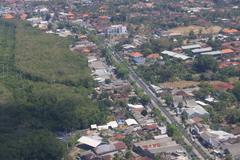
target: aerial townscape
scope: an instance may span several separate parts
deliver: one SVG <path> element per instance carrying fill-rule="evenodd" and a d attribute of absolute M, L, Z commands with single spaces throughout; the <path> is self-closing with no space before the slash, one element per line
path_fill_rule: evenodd
<path fill-rule="evenodd" d="M 235 0 L 0 0 L 0 160 L 240 160 L 240 0 Z"/>

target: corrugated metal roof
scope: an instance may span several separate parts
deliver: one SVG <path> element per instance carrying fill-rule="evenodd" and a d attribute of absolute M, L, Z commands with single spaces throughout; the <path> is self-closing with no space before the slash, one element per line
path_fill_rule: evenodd
<path fill-rule="evenodd" d="M 79 142 L 83 144 L 85 144 L 92 147 L 96 147 L 102 143 L 102 141 L 100 140 L 95 139 L 91 137 L 83 136 L 81 138 L 77 140 Z"/>
<path fill-rule="evenodd" d="M 202 46 L 199 44 L 195 44 L 191 45 L 188 45 L 180 47 L 185 50 L 187 49 L 191 49 L 200 48 Z"/>
<path fill-rule="evenodd" d="M 205 52 L 212 51 L 212 47 L 208 47 L 204 48 L 194 49 L 191 51 L 194 53 L 198 53 Z"/>
<path fill-rule="evenodd" d="M 210 52 L 204 52 L 200 54 L 202 55 L 219 55 L 223 53 L 220 51 L 212 51 Z"/>

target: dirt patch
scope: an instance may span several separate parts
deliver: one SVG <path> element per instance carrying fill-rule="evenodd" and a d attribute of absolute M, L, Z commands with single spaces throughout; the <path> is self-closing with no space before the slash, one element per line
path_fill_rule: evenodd
<path fill-rule="evenodd" d="M 187 35 L 192 31 L 196 34 L 202 33 L 203 34 L 218 33 L 220 32 L 222 28 L 219 26 L 201 27 L 203 26 L 190 25 L 192 26 L 186 26 L 173 28 L 168 30 L 167 32 L 170 34 L 170 33 L 173 34 L 178 34 Z"/>
<path fill-rule="evenodd" d="M 168 82 L 160 84 L 161 87 L 164 88 L 165 88 L 180 89 L 194 87 L 198 85 L 199 83 L 200 82 L 188 81 L 176 81 L 174 82 Z"/>

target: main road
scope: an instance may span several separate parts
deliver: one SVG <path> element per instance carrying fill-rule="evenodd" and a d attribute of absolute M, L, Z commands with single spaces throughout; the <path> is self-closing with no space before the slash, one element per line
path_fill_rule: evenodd
<path fill-rule="evenodd" d="M 116 52 L 112 52 L 112 55 L 114 59 L 116 62 L 124 64 L 128 69 L 129 73 L 129 78 L 144 90 L 147 95 L 149 96 L 154 107 L 158 108 L 166 119 L 169 124 L 175 124 L 181 133 L 182 133 L 183 137 L 184 140 L 187 145 L 192 146 L 192 150 L 193 152 L 198 158 L 199 159 L 203 160 L 210 159 L 211 155 L 195 142 L 193 141 L 191 137 L 181 124 L 179 124 L 176 120 L 165 108 L 161 106 L 161 102 L 159 100 L 149 87 L 136 73 L 129 64 L 126 63 L 120 55 L 115 53 Z"/>

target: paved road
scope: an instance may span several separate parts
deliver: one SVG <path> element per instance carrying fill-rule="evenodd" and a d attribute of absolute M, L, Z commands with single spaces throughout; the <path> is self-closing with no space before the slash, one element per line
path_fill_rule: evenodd
<path fill-rule="evenodd" d="M 184 140 L 186 144 L 192 146 L 193 152 L 199 159 L 204 159 L 202 160 L 210 159 L 211 155 L 207 152 L 204 151 L 201 147 L 203 147 L 195 143 L 187 132 L 183 127 L 182 125 L 178 123 L 172 115 L 163 107 L 161 107 L 161 103 L 154 93 L 153 93 L 149 87 L 135 72 L 132 68 L 132 67 L 125 63 L 123 59 L 117 54 L 113 53 L 112 55 L 113 55 L 114 60 L 120 63 L 122 63 L 126 65 L 129 71 L 129 75 L 130 79 L 136 83 L 139 86 L 150 96 L 152 103 L 154 107 L 159 108 L 163 115 L 166 119 L 169 124 L 175 124 L 181 132 L 183 136 Z"/>

